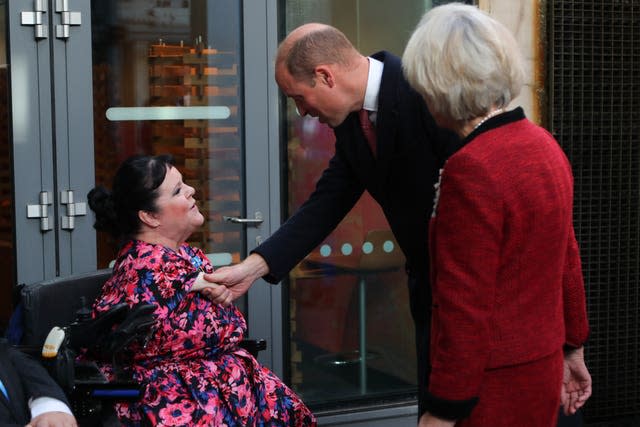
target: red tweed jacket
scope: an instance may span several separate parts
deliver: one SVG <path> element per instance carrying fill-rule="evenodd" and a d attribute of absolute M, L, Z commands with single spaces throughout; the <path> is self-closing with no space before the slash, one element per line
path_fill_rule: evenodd
<path fill-rule="evenodd" d="M 490 120 L 470 136 L 472 140 L 449 159 L 442 170 L 430 227 L 430 245 L 433 299 L 430 394 L 445 401 L 467 401 L 477 396 L 484 370 L 536 360 L 559 350 L 565 344 L 581 346 L 588 336 L 585 296 L 579 253 L 573 226 L 573 179 L 569 162 L 553 137 L 546 131 L 526 119 L 520 108 Z"/>

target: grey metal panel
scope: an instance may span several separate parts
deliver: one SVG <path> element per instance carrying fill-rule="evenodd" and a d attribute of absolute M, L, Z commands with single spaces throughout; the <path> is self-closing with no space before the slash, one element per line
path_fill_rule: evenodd
<path fill-rule="evenodd" d="M 74 217 L 74 230 L 62 229 L 63 224 L 61 217 L 66 216 L 67 206 L 61 203 L 61 191 L 72 190 L 74 194 L 74 202 L 86 203 L 86 195 L 94 185 L 93 113 L 91 43 L 91 14 L 89 1 L 68 0 L 69 11 L 79 12 L 81 17 L 81 25 L 68 27 L 69 38 L 56 38 L 56 29 L 61 23 L 61 14 L 55 11 L 55 1 L 51 2 L 52 27 L 50 33 L 50 38 L 53 52 L 53 81 L 55 130 L 56 175 L 57 185 L 56 204 L 58 212 L 58 220 L 57 229 L 60 237 L 58 247 L 60 264 L 58 274 L 62 276 L 95 270 L 96 266 L 96 243 L 95 232 L 92 226 L 93 220 L 90 210 L 86 207 L 87 215 Z"/>
<path fill-rule="evenodd" d="M 32 10 L 34 2 L 20 2 L 12 1 L 7 3 L 7 21 L 9 38 L 8 51 L 10 77 L 11 127 L 10 137 L 13 148 L 13 168 L 15 233 L 16 239 L 17 283 L 30 283 L 52 277 L 56 275 L 55 228 L 55 213 L 52 204 L 49 208 L 49 215 L 52 231 L 40 232 L 40 220 L 26 218 L 27 204 L 38 204 L 39 191 L 49 191 L 52 199 L 54 195 L 53 181 L 51 104 L 49 39 L 35 40 L 34 26 L 24 26 L 20 24 L 20 12 Z M 51 13 L 47 12 L 44 19 Z"/>
<path fill-rule="evenodd" d="M 418 410 L 417 405 L 409 404 L 405 406 L 398 406 L 387 408 L 365 410 L 358 412 L 353 412 L 342 414 L 328 415 L 318 414 L 318 426 L 366 427 L 403 427 L 417 425 L 417 414 Z"/>
<path fill-rule="evenodd" d="M 277 2 L 266 2 L 262 0 L 247 0 L 243 2 L 244 66 L 246 175 L 246 200 L 247 214 L 252 216 L 255 211 L 263 212 L 264 222 L 259 228 L 247 228 L 247 249 L 250 250 L 257 245 L 257 239 L 266 239 L 280 224 L 280 174 L 278 128 L 279 117 L 277 97 L 272 62 L 277 43 L 277 29 L 276 24 Z M 252 286 L 248 294 L 248 319 L 250 336 L 268 339 L 267 351 L 260 352 L 260 361 L 268 366 L 277 374 L 283 376 L 282 289 L 279 285 L 273 286 L 261 280 Z"/>

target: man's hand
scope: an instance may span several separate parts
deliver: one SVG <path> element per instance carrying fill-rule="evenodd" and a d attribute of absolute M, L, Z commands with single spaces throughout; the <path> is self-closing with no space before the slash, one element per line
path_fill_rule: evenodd
<path fill-rule="evenodd" d="M 583 406 L 592 393 L 592 379 L 584 361 L 584 348 L 580 347 L 565 354 L 564 363 L 564 371 L 562 388 L 561 393 L 561 401 L 565 415 L 570 415 L 575 413 L 579 408 Z"/>
<path fill-rule="evenodd" d="M 201 287 L 198 290 L 212 302 L 216 304 L 220 304 L 224 306 L 230 306 L 234 299 L 233 293 L 225 286 L 214 283 L 210 283 L 204 279 L 208 284 Z"/>
<path fill-rule="evenodd" d="M 257 254 L 252 254 L 242 262 L 234 266 L 222 267 L 209 274 L 204 274 L 204 279 L 217 284 L 226 286 L 231 293 L 231 300 L 235 300 L 246 293 L 250 287 L 255 281 L 269 272 L 268 266 L 263 258 Z M 217 296 L 212 290 L 205 288 L 202 292 L 212 301 L 216 303 L 223 303 L 224 299 L 224 295 Z"/>
<path fill-rule="evenodd" d="M 447 420 L 435 417 L 427 412 L 425 412 L 420 418 L 418 425 L 418 427 L 454 427 L 456 422 L 451 420 Z"/>
<path fill-rule="evenodd" d="M 77 427 L 77 422 L 73 416 L 63 412 L 59 412 L 46 412 L 32 419 L 26 427 Z"/>

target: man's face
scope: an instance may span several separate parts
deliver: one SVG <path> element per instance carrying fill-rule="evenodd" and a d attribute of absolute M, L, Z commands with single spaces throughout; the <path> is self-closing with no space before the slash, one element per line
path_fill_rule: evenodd
<path fill-rule="evenodd" d="M 343 112 L 340 103 L 339 91 L 334 85 L 330 83 L 331 76 L 327 76 L 324 71 L 318 72 L 311 78 L 307 80 L 296 80 L 286 69 L 284 65 L 279 65 L 276 69 L 276 80 L 278 85 L 284 94 L 295 102 L 298 113 L 302 116 L 308 115 L 312 117 L 317 117 L 321 123 L 326 123 L 331 127 L 335 127 L 342 123 L 350 111 Z"/>

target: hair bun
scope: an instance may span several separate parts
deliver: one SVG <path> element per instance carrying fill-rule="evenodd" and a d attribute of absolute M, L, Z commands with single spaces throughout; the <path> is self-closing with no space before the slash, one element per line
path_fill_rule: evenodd
<path fill-rule="evenodd" d="M 87 198 L 89 206 L 95 213 L 95 219 L 94 228 L 99 231 L 106 231 L 113 234 L 115 231 L 117 235 L 116 215 L 112 196 L 111 192 L 101 186 L 97 186 L 88 193 Z"/>

